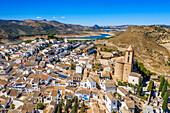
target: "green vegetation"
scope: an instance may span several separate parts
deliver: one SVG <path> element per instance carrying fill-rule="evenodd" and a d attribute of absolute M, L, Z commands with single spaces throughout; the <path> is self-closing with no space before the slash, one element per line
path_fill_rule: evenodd
<path fill-rule="evenodd" d="M 105 101 L 105 96 L 103 94 L 103 98 Z"/>
<path fill-rule="evenodd" d="M 103 50 L 105 52 L 113 52 L 115 50 L 109 49 L 105 47 Z"/>
<path fill-rule="evenodd" d="M 54 36 L 53 34 L 49 34 L 47 38 L 47 40 L 52 39 L 57 39 L 58 41 L 59 38 Z"/>
<path fill-rule="evenodd" d="M 102 67 L 102 64 L 98 63 L 96 63 L 95 66 L 100 67 Z"/>
<path fill-rule="evenodd" d="M 94 49 L 97 49 L 97 46 L 94 46 Z"/>
<path fill-rule="evenodd" d="M 169 94 L 168 96 L 169 93 L 167 89 L 167 87 L 169 84 L 167 80 L 165 80 L 165 78 L 161 76 L 159 79 L 160 83 L 161 82 L 159 87 L 159 91 L 162 91 L 161 96 L 164 100 L 162 106 L 163 111 L 166 111 L 167 109 L 168 98 Z"/>
<path fill-rule="evenodd" d="M 86 113 L 86 107 L 84 101 L 81 103 L 80 113 Z"/>
<path fill-rule="evenodd" d="M 63 100 L 60 100 L 59 105 L 58 103 L 58 108 L 57 113 L 62 113 L 62 110 Z"/>
<path fill-rule="evenodd" d="M 147 91 L 151 91 L 154 83 L 152 80 L 150 80 L 149 85 L 147 89 Z"/>
<path fill-rule="evenodd" d="M 141 63 L 136 60 L 135 64 L 137 69 L 138 69 L 139 73 L 145 76 L 150 75 L 156 75 L 156 73 L 152 72 L 144 67 L 143 63 Z"/>
<path fill-rule="evenodd" d="M 42 109 L 40 110 L 44 109 L 44 105 L 42 103 L 38 103 L 37 105 L 37 109 Z"/>
<path fill-rule="evenodd" d="M 69 110 L 69 106 L 70 108 L 72 104 L 71 100 L 67 99 L 65 107 L 64 111 L 65 109 L 65 112 L 63 113 L 69 113 L 68 108 Z"/>
<path fill-rule="evenodd" d="M 168 66 L 170 66 L 170 60 L 167 61 Z"/>
<path fill-rule="evenodd" d="M 10 54 L 6 54 L 7 58 L 8 57 L 12 56 Z"/>
<path fill-rule="evenodd" d="M 127 82 L 124 82 L 118 81 L 118 85 L 121 86 L 126 86 L 127 84 Z"/>
<path fill-rule="evenodd" d="M 78 98 L 76 96 L 74 99 L 74 106 L 72 107 L 72 111 L 70 112 L 74 113 L 77 113 L 78 109 Z"/>
<path fill-rule="evenodd" d="M 122 96 L 118 93 L 115 93 L 118 95 L 118 96 L 120 100 Z"/>
<path fill-rule="evenodd" d="M 131 94 L 133 93 L 129 90 L 128 93 Z"/>
<path fill-rule="evenodd" d="M 15 109 L 15 104 L 12 104 L 12 109 Z"/>
<path fill-rule="evenodd" d="M 78 41 L 76 40 L 68 40 L 68 41 L 71 45 L 73 43 Z"/>
<path fill-rule="evenodd" d="M 71 66 L 71 70 L 75 70 L 76 68 L 76 64 L 73 64 L 72 62 Z"/>
<path fill-rule="evenodd" d="M 34 40 L 24 40 L 26 41 L 22 41 L 28 43 L 30 43 Z M 22 42 L 21 42 L 21 43 L 22 43 Z"/>
<path fill-rule="evenodd" d="M 139 95 L 131 93 L 133 95 L 139 97 L 137 98 L 141 98 L 141 100 L 143 103 L 145 99 L 147 102 L 148 96 L 147 94 L 143 95 Z"/>
<path fill-rule="evenodd" d="M 164 87 L 165 78 L 161 76 L 159 80 L 161 81 L 159 88 L 159 91 L 162 91 L 163 85 Z"/>
<path fill-rule="evenodd" d="M 168 84 L 167 80 L 166 80 L 163 86 L 162 92 L 161 95 L 162 99 L 164 96 L 165 92 L 167 92 L 167 84 Z"/>
<path fill-rule="evenodd" d="M 39 40 L 38 36 L 35 40 Z"/>
<path fill-rule="evenodd" d="M 46 47 L 41 47 L 40 51 L 41 50 L 44 50 L 45 48 Z"/>
<path fill-rule="evenodd" d="M 166 92 L 164 96 L 164 99 L 162 107 L 163 111 L 166 111 L 167 109 L 168 97 L 168 92 Z"/>
<path fill-rule="evenodd" d="M 135 93 L 135 92 L 138 86 L 136 83 L 135 85 L 132 86 L 134 87 L 132 87 L 134 91 L 134 95 Z"/>
<path fill-rule="evenodd" d="M 43 40 L 45 39 L 41 37 L 42 41 Z"/>
<path fill-rule="evenodd" d="M 138 95 L 142 96 L 143 94 L 143 86 L 141 78 L 140 77 L 138 85 L 137 90 Z"/>

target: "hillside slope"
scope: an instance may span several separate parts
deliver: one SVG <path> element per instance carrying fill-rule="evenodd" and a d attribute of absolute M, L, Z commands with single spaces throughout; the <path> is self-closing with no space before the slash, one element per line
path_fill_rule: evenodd
<path fill-rule="evenodd" d="M 84 32 L 82 31 L 97 31 L 99 30 L 95 29 L 92 27 L 83 26 L 79 25 L 67 24 L 61 23 L 57 21 L 53 21 L 39 20 L 26 20 L 22 21 L 16 20 L 0 20 L 0 39 L 12 39 L 12 40 L 19 37 L 20 36 L 24 36 L 41 35 L 56 34 L 80 34 Z"/>
<path fill-rule="evenodd" d="M 159 31 L 155 30 L 155 26 L 133 26 L 118 36 L 109 40 L 112 43 L 116 46 L 122 48 L 126 48 L 130 45 L 132 45 L 132 46 L 135 51 L 135 59 L 138 59 L 139 61 L 144 63 L 145 67 L 157 73 L 158 74 L 170 74 L 170 66 L 168 66 L 164 56 L 170 57 L 168 52 L 167 49 L 159 45 L 159 44 L 161 41 L 163 35 L 167 35 L 168 38 L 169 33 L 168 32 L 169 28 L 163 27 L 161 25 L 161 30 L 162 29 L 167 29 L 167 32 L 161 33 L 161 37 L 159 33 L 163 31 L 157 32 Z M 159 28 L 160 26 L 156 26 Z"/>

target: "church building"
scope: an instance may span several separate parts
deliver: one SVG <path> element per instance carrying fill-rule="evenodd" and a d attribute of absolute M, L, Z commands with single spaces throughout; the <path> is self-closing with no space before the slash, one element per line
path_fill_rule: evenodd
<path fill-rule="evenodd" d="M 133 51 L 131 44 L 126 51 L 125 53 L 125 57 L 118 57 L 115 62 L 115 70 L 114 75 L 117 81 L 129 82 L 128 81 L 129 77 L 129 75 L 131 72 L 133 68 L 134 58 L 134 49 Z"/>

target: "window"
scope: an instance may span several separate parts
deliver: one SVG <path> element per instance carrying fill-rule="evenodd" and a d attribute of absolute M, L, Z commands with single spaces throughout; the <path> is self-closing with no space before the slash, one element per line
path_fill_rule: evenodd
<path fill-rule="evenodd" d="M 133 81 L 134 83 L 134 78 Z"/>
<path fill-rule="evenodd" d="M 128 55 L 130 55 L 130 52 L 128 52 Z"/>
<path fill-rule="evenodd" d="M 128 61 L 126 62 L 129 62 L 129 55 L 128 57 Z"/>

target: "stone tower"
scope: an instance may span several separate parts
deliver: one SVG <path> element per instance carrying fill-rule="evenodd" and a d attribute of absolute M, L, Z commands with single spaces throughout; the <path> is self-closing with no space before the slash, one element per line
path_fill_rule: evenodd
<path fill-rule="evenodd" d="M 120 57 L 116 59 L 115 64 L 115 69 L 114 74 L 115 78 L 119 81 L 123 81 L 123 76 L 124 62 L 124 57 Z"/>
<path fill-rule="evenodd" d="M 116 59 L 115 66 L 115 70 L 114 74 L 115 78 L 119 81 L 122 81 L 127 82 L 129 77 L 129 75 L 131 72 L 133 68 L 133 64 L 134 50 L 133 51 L 131 44 L 126 51 L 125 56 L 126 57 L 119 57 Z"/>
<path fill-rule="evenodd" d="M 123 73 L 123 81 L 127 82 L 129 77 L 129 75 L 131 72 L 133 68 L 133 64 L 134 60 L 133 62 L 134 56 L 134 49 L 133 51 L 131 44 L 126 51 L 125 54 L 125 61 Z"/>

